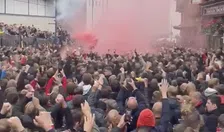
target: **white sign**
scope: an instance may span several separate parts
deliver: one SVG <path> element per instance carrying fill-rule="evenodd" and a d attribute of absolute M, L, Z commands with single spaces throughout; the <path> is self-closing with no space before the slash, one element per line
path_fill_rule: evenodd
<path fill-rule="evenodd" d="M 202 3 L 202 0 L 191 0 L 191 3 L 194 4 L 198 4 Z"/>

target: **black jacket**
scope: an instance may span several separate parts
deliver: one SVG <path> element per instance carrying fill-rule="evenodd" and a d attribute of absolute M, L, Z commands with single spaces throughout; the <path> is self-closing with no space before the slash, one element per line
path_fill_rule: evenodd
<path fill-rule="evenodd" d="M 211 112 L 206 113 L 203 117 L 205 122 L 205 126 L 207 127 L 210 132 L 216 132 L 216 130 L 218 123 L 218 118 L 220 115 L 220 113 L 217 109 Z"/>
<path fill-rule="evenodd" d="M 200 114 L 202 115 L 205 114 L 205 108 L 202 101 L 200 101 L 195 107 L 199 113 Z"/>
<path fill-rule="evenodd" d="M 162 113 L 160 121 L 160 124 L 152 128 L 150 132 L 167 132 L 169 126 L 170 116 L 170 108 L 168 99 L 163 99 L 162 102 Z M 116 127 L 117 128 L 113 128 L 112 131 L 113 132 L 122 132 L 121 129 Z M 133 132 L 135 132 L 134 130 Z"/>

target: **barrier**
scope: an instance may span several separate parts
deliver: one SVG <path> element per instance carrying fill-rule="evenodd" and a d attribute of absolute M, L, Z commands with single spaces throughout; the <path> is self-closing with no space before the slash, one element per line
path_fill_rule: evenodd
<path fill-rule="evenodd" d="M 29 45 L 45 44 L 46 43 L 54 43 L 54 38 L 49 38 L 47 39 L 35 37 L 27 37 L 21 38 L 21 36 L 17 35 L 11 35 L 5 34 L 1 34 L 0 37 L 0 46 L 17 46 L 21 44 L 21 41 L 23 41 L 24 45 L 28 46 Z"/>

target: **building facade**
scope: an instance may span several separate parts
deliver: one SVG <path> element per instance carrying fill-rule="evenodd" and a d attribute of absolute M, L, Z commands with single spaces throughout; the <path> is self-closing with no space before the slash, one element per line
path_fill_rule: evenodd
<path fill-rule="evenodd" d="M 176 29 L 179 29 L 180 31 L 180 41 L 181 45 L 183 45 L 187 47 L 199 48 L 204 46 L 204 36 L 199 32 L 201 31 L 200 27 L 201 23 L 200 8 L 200 1 L 196 0 L 177 0 L 176 5 L 176 11 L 180 13 L 181 13 L 181 24 L 173 27 Z"/>
<path fill-rule="evenodd" d="M 223 47 L 224 25 L 224 1 L 222 0 L 206 0 L 201 3 L 201 17 L 202 21 L 201 22 L 202 32 L 206 37 L 206 41 L 208 48 L 216 49 L 222 47 Z"/>
<path fill-rule="evenodd" d="M 34 25 L 38 28 L 44 30 L 55 31 L 55 0 L 0 0 L 0 22 L 3 22 L 9 24 L 21 24 L 29 26 Z"/>

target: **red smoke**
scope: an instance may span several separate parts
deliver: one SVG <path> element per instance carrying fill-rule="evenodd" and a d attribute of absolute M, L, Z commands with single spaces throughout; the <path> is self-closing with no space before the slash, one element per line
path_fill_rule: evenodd
<path fill-rule="evenodd" d="M 84 37 L 88 42 L 94 40 L 98 40 L 96 46 L 94 50 L 100 53 L 104 53 L 108 51 L 108 49 L 116 49 L 119 53 L 125 52 L 136 49 L 143 52 L 149 51 L 153 51 L 151 41 L 157 37 L 161 35 L 169 35 L 169 10 L 170 0 L 108 0 L 108 4 L 106 6 L 104 0 L 100 0 L 100 4 L 96 5 L 93 10 L 93 29 L 85 29 L 87 30 L 91 30 L 91 34 L 94 34 L 91 39 L 87 39 Z M 101 8 L 105 9 L 105 5 L 107 10 L 102 13 Z M 79 31 L 83 36 L 85 31 Z M 87 22 L 92 20 L 87 18 Z M 90 3 L 89 8 L 92 6 Z M 90 21 L 86 24 L 91 23 Z M 75 21 L 76 19 L 72 19 Z M 73 35 L 74 37 L 77 35 Z"/>
<path fill-rule="evenodd" d="M 95 35 L 91 33 L 87 32 L 82 32 L 84 33 L 79 33 L 74 35 L 73 37 L 77 42 L 82 44 L 86 46 L 91 50 L 94 49 L 97 44 L 98 41 Z"/>

